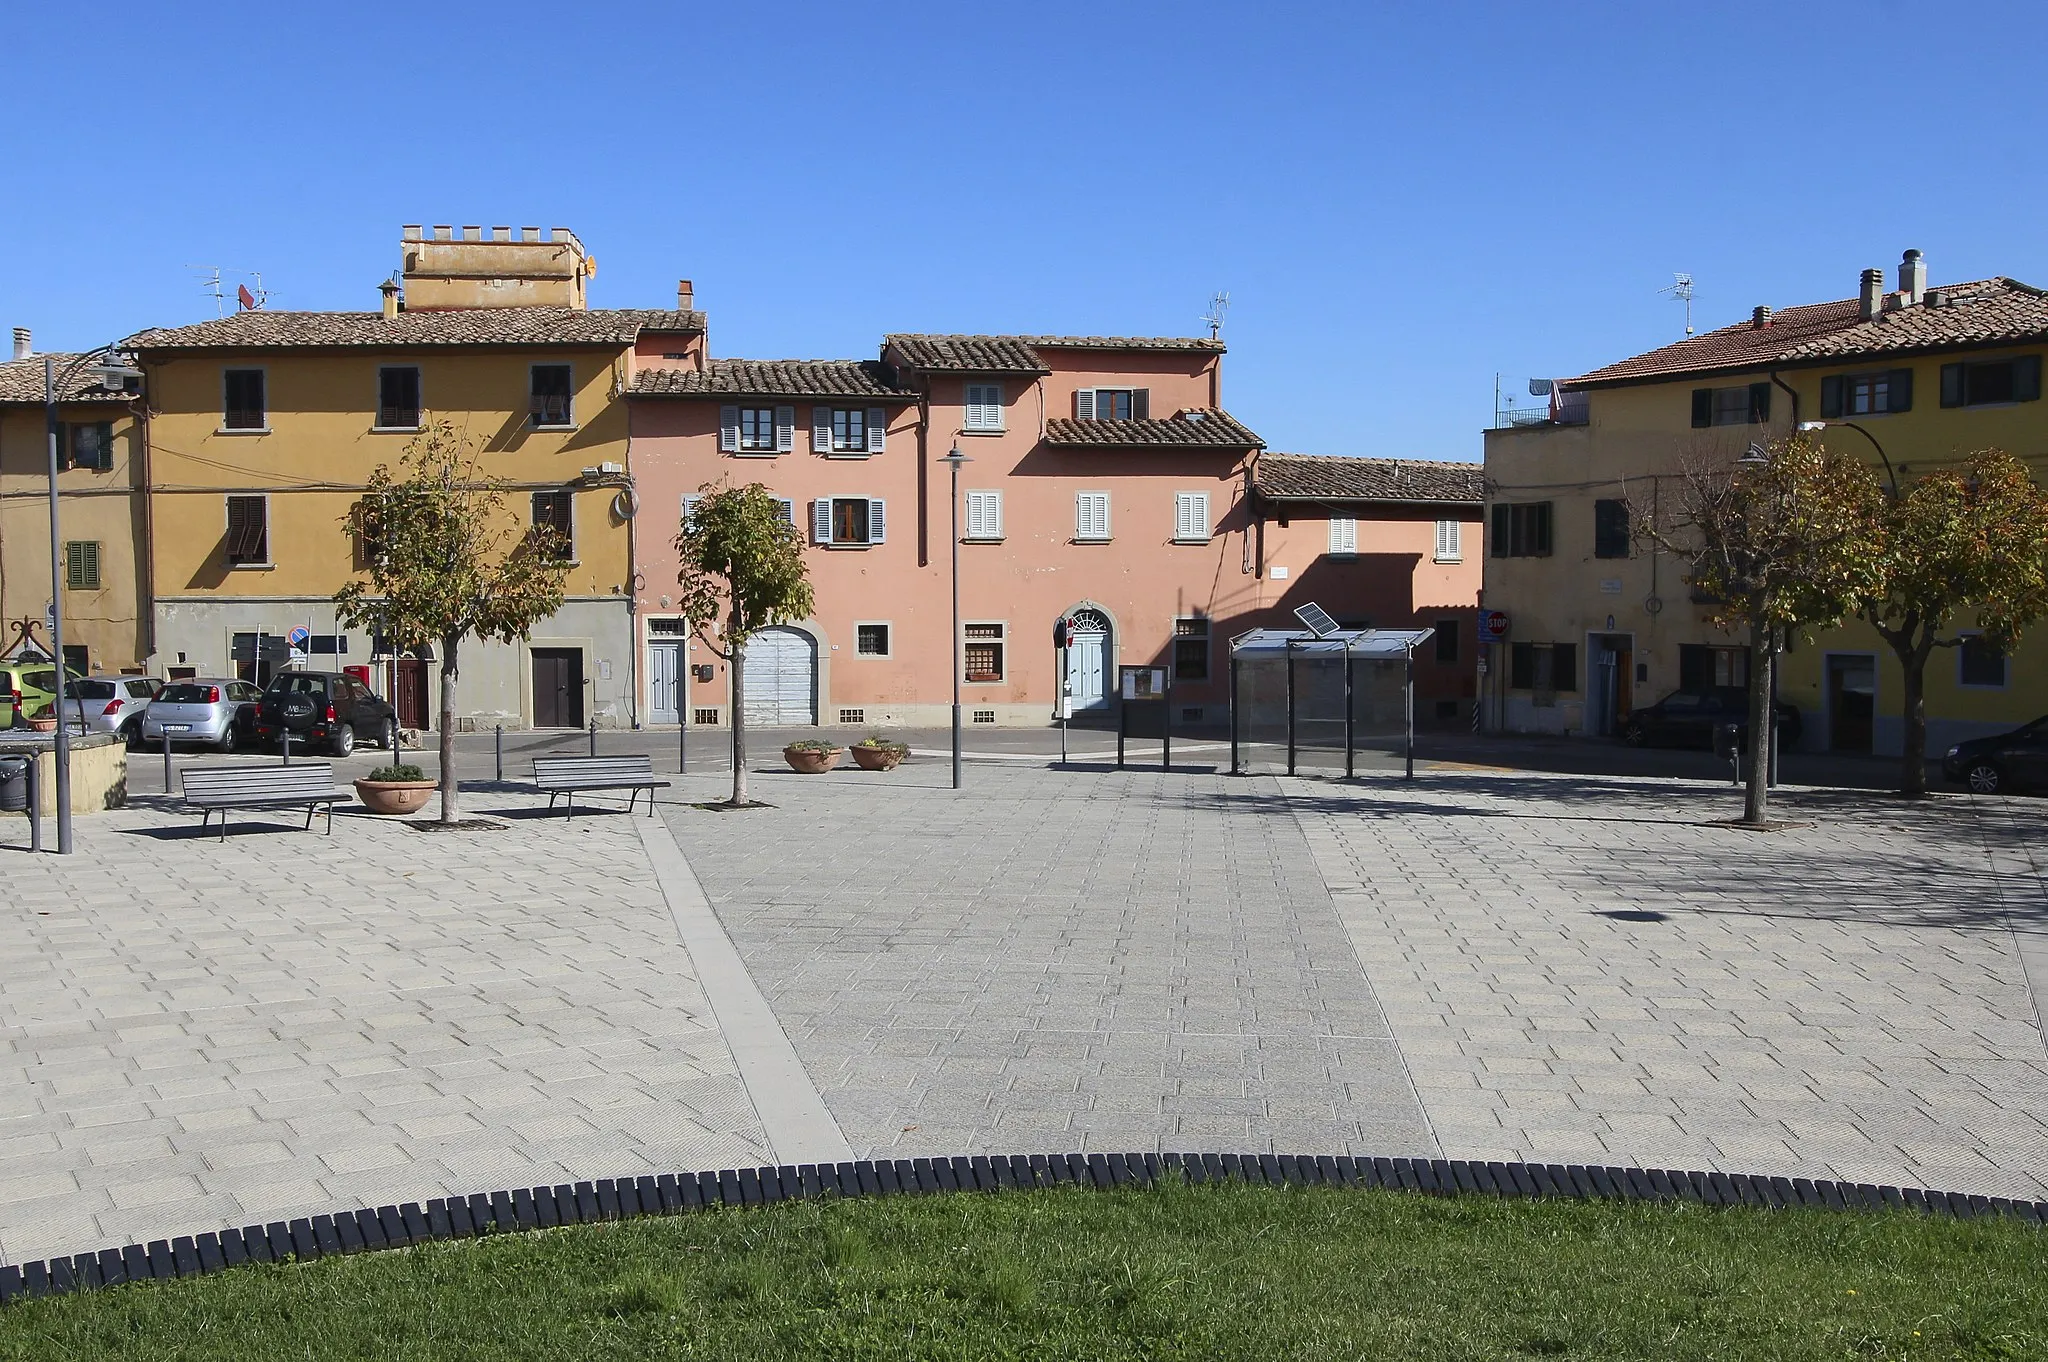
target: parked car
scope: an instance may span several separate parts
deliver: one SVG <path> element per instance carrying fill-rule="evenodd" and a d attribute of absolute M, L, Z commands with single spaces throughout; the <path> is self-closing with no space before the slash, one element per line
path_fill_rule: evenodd
<path fill-rule="evenodd" d="M 1713 747 L 1715 729 L 1731 722 L 1739 728 L 1738 742 L 1747 742 L 1748 693 L 1744 688 L 1729 686 L 1703 691 L 1675 691 L 1652 705 L 1631 711 L 1621 730 L 1624 738 L 1631 746 L 1661 745 Z M 1787 748 L 1797 747 L 1802 731 L 1801 715 L 1796 705 L 1780 700 L 1776 706 L 1779 741 Z"/>
<path fill-rule="evenodd" d="M 142 736 L 145 743 L 202 743 L 222 752 L 231 752 L 250 740 L 261 690 L 251 683 L 231 678 L 198 678 L 168 683 L 155 697 L 143 717 Z"/>
<path fill-rule="evenodd" d="M 70 732 L 119 733 L 131 746 L 139 742 L 143 720 L 151 702 L 163 683 L 155 677 L 119 675 L 95 675 L 67 682 L 66 696 L 57 712 L 60 723 Z"/>
<path fill-rule="evenodd" d="M 258 700 L 254 736 L 262 743 L 282 742 L 288 732 L 294 745 L 325 746 L 334 756 L 349 756 L 359 738 L 380 747 L 389 745 L 395 724 L 394 708 L 359 681 L 345 673 L 292 670 L 276 675 Z"/>
<path fill-rule="evenodd" d="M 1991 794 L 2029 788 L 2048 789 L 2048 714 L 2008 733 L 1968 740 L 1951 747 L 1944 755 L 1941 768 L 1946 779 L 1967 785 L 1974 793 Z"/>
<path fill-rule="evenodd" d="M 46 705 L 51 706 L 54 715 L 56 676 L 54 665 L 46 661 L 0 662 L 0 729 L 24 722 L 30 713 Z M 70 669 L 69 676 L 75 679 L 83 677 L 83 673 Z"/>

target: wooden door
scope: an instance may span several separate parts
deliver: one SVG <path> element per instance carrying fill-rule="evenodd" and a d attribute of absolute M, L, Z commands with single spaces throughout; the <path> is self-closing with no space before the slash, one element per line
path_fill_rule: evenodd
<path fill-rule="evenodd" d="M 583 694 L 582 657 L 579 649 L 536 648 L 531 651 L 534 725 L 540 728 L 580 728 L 583 723 Z"/>
<path fill-rule="evenodd" d="M 427 690 L 427 664 L 417 657 L 401 657 L 396 662 L 393 702 L 401 727 L 416 730 L 429 729 Z"/>

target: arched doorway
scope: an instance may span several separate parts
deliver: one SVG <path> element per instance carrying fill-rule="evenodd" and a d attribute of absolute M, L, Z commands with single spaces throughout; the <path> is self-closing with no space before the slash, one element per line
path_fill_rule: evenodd
<path fill-rule="evenodd" d="M 809 634 L 794 628 L 778 627 L 765 629 L 751 637 L 745 647 L 744 706 L 745 722 L 750 725 L 775 726 L 815 725 L 817 721 L 817 645 Z"/>
<path fill-rule="evenodd" d="M 1113 626 L 1106 612 L 1094 606 L 1080 606 L 1067 613 L 1070 622 L 1067 677 L 1071 692 L 1071 709 L 1074 714 L 1107 712 L 1110 704 L 1110 676 L 1113 652 Z"/>

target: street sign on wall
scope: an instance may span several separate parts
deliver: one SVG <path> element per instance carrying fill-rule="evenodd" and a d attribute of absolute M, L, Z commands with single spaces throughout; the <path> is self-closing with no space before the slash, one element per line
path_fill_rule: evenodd
<path fill-rule="evenodd" d="M 1504 611 L 1481 611 L 1478 620 L 1478 633 L 1482 641 L 1498 642 L 1507 638 L 1509 631 L 1509 618 Z"/>

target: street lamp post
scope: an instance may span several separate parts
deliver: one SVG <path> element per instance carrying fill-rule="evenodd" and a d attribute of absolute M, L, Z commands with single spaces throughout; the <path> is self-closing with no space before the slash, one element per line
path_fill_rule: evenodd
<path fill-rule="evenodd" d="M 1803 433 L 1818 433 L 1834 427 L 1842 427 L 1854 430 L 1871 443 L 1884 465 L 1887 475 L 1886 492 L 1890 495 L 1896 495 L 1898 488 L 1896 476 L 1886 452 L 1881 444 L 1869 430 L 1857 422 L 1845 420 L 1814 420 L 1799 423 L 1798 430 Z"/>
<path fill-rule="evenodd" d="M 963 669 L 960 598 L 959 548 L 960 544 L 958 479 L 961 466 L 972 460 L 961 452 L 956 439 L 949 453 L 939 461 L 948 465 L 950 472 L 949 502 L 951 526 L 952 700 L 951 713 L 952 745 L 951 749 L 952 789 L 962 789 L 962 707 L 961 690 Z"/>
<path fill-rule="evenodd" d="M 46 430 L 47 434 L 51 588 L 49 617 L 58 719 L 53 753 L 55 770 L 54 793 L 57 825 L 57 854 L 68 855 L 72 850 L 69 732 L 61 710 L 69 691 L 63 640 L 63 590 L 59 484 L 61 428 L 58 407 L 59 395 L 91 360 L 100 359 L 95 368 L 104 387 L 123 387 L 129 378 L 141 379 L 141 372 L 112 358 L 116 346 L 107 345 L 73 358 L 59 374 L 55 355 L 44 356 Z"/>

